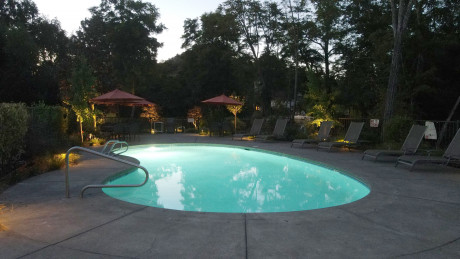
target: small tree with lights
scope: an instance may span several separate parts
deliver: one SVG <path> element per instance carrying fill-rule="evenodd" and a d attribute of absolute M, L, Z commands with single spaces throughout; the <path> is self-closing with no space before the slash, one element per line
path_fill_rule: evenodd
<path fill-rule="evenodd" d="M 242 112 L 245 101 L 245 98 L 243 97 L 232 95 L 229 97 L 241 103 L 243 105 L 226 105 L 227 110 L 231 112 L 234 116 L 234 123 L 235 133 L 236 131 L 236 124 L 237 114 Z"/>
<path fill-rule="evenodd" d="M 195 128 L 196 130 L 199 122 L 203 116 L 202 112 L 201 107 L 197 106 L 194 106 L 194 107 L 188 110 L 187 117 L 189 118 L 193 118 L 193 124 Z"/>
<path fill-rule="evenodd" d="M 62 98 L 64 103 L 70 106 L 75 113 L 79 124 L 81 141 L 83 143 L 84 139 L 83 134 L 83 122 L 86 120 L 94 119 L 95 110 L 91 108 L 89 104 L 89 100 L 98 95 L 94 87 L 96 79 L 92 73 L 92 71 L 87 62 L 85 58 L 80 58 L 72 71 L 72 77 L 71 75 L 70 85 L 62 89 Z"/>
<path fill-rule="evenodd" d="M 152 132 L 152 128 L 153 122 L 160 120 L 161 116 L 160 115 L 160 108 L 158 105 L 154 104 L 142 108 L 143 112 L 140 115 L 140 117 L 146 118 L 149 120 L 150 124 L 150 132 Z"/>

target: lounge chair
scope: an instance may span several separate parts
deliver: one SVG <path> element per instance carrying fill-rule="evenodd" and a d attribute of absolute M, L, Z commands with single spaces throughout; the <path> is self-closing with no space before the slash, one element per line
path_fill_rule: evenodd
<path fill-rule="evenodd" d="M 374 149 L 366 150 L 363 155 L 362 158 L 368 157 L 373 158 L 375 162 L 380 156 L 392 156 L 396 158 L 398 156 L 415 154 L 423 138 L 425 131 L 427 127 L 422 125 L 413 125 L 408 134 L 400 150 L 378 150 Z"/>
<path fill-rule="evenodd" d="M 241 141 L 244 137 L 247 137 L 259 135 L 264 121 L 264 119 L 254 119 L 252 126 L 249 132 L 249 133 L 234 134 L 232 137 L 232 141 L 235 138 L 240 138 Z"/>
<path fill-rule="evenodd" d="M 270 135 L 256 135 L 255 138 L 256 141 L 261 139 L 262 140 L 274 139 L 281 138 L 284 136 L 284 132 L 288 121 L 290 120 L 288 119 L 277 119 L 273 133 Z"/>
<path fill-rule="evenodd" d="M 319 128 L 318 135 L 313 139 L 295 139 L 292 141 L 291 148 L 292 148 L 294 144 L 300 144 L 302 148 L 304 144 L 317 144 L 320 142 L 325 141 L 328 139 L 332 126 L 333 122 L 331 121 L 322 121 Z"/>
<path fill-rule="evenodd" d="M 395 167 L 399 164 L 404 164 L 410 166 L 410 170 L 411 172 L 416 164 L 427 163 L 442 164 L 447 165 L 451 162 L 458 162 L 460 159 L 460 128 L 450 143 L 443 156 L 421 156 L 417 155 L 417 156 L 404 155 L 399 157 L 396 162 Z"/>
<path fill-rule="evenodd" d="M 318 143 L 317 150 L 322 149 L 326 149 L 329 151 L 334 147 L 348 147 L 349 150 L 351 146 L 355 146 L 358 144 L 358 140 L 364 124 L 364 122 L 351 122 L 351 123 L 344 138 L 344 142 L 322 142 Z"/>

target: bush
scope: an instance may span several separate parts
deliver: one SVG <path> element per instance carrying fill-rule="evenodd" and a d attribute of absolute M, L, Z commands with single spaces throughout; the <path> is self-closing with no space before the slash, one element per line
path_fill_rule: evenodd
<path fill-rule="evenodd" d="M 37 175 L 53 170 L 61 169 L 65 167 L 65 154 L 52 154 L 46 153 L 36 157 L 32 159 L 26 164 L 22 165 L 0 179 L 0 193 L 9 186 L 28 178 Z M 77 164 L 80 157 L 79 154 L 71 153 L 69 157 L 69 163 L 72 165 Z"/>
<path fill-rule="evenodd" d="M 24 152 L 23 148 L 24 146 L 24 137 L 27 131 L 27 127 L 28 113 L 25 105 L 21 103 L 0 103 L 0 159 L 2 171 L 3 173 L 6 166 L 14 165 L 20 158 L 20 157 Z"/>
<path fill-rule="evenodd" d="M 67 134 L 69 126 L 69 115 L 68 110 L 63 107 L 57 106 L 47 106 L 42 103 L 37 105 L 36 105 L 29 108 L 29 114 L 30 116 L 28 124 L 28 129 L 26 137 L 27 141 L 26 154 L 29 158 L 43 154 L 43 152 L 57 153 L 62 152 L 69 146 L 69 138 Z"/>
<path fill-rule="evenodd" d="M 385 143 L 392 144 L 398 144 L 403 143 L 411 127 L 414 122 L 413 120 L 407 117 L 396 116 L 393 118 L 384 125 L 384 139 Z"/>
<path fill-rule="evenodd" d="M 304 136 L 303 132 L 300 130 L 299 126 L 295 123 L 288 123 L 285 130 L 285 134 L 286 140 L 292 141 L 294 139 L 299 138 L 303 138 Z"/>

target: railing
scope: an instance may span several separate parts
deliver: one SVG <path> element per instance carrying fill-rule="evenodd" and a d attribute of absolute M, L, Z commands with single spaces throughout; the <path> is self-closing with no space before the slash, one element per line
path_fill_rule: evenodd
<path fill-rule="evenodd" d="M 123 153 L 127 151 L 129 147 L 127 142 L 126 141 L 114 140 L 111 140 L 107 141 L 102 150 L 101 153 L 108 155 L 112 154 L 114 155 L 118 155 Z M 121 152 L 117 153 L 112 153 L 115 151 L 123 149 L 124 148 L 126 149 Z M 121 146 L 117 149 L 114 148 L 118 145 Z M 109 146 L 110 144 L 110 148 L 108 149 L 107 149 Z"/>
<path fill-rule="evenodd" d="M 67 151 L 65 161 L 66 161 L 65 178 L 66 197 L 68 198 L 70 197 L 69 186 L 69 173 L 68 175 L 69 167 L 69 156 L 72 151 L 77 150 L 83 151 L 92 154 L 99 156 L 135 167 L 143 170 L 146 176 L 144 181 L 140 184 L 134 185 L 88 185 L 83 187 L 80 193 L 80 197 L 83 198 L 84 191 L 89 188 L 108 188 L 131 187 L 139 187 L 144 185 L 148 181 L 149 175 L 147 169 L 142 166 L 136 164 L 132 162 L 125 160 L 109 155 L 96 151 L 78 146 L 76 146 L 71 148 Z"/>

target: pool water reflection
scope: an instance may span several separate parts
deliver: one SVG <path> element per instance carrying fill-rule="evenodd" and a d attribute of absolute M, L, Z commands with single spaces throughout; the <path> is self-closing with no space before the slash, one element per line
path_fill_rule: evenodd
<path fill-rule="evenodd" d="M 229 146 L 213 145 L 161 145 L 132 147 L 125 154 L 136 158 L 148 169 L 150 174 L 149 181 L 143 187 L 131 188 L 106 188 L 102 190 L 107 194 L 115 198 L 133 203 L 163 208 L 190 211 L 247 213 L 258 212 L 281 212 L 307 210 L 336 206 L 355 201 L 364 197 L 369 193 L 369 188 L 360 182 L 339 172 L 301 160 L 286 156 L 253 149 Z M 105 184 L 132 184 L 142 182 L 144 172 L 136 170 L 111 180 Z"/>

